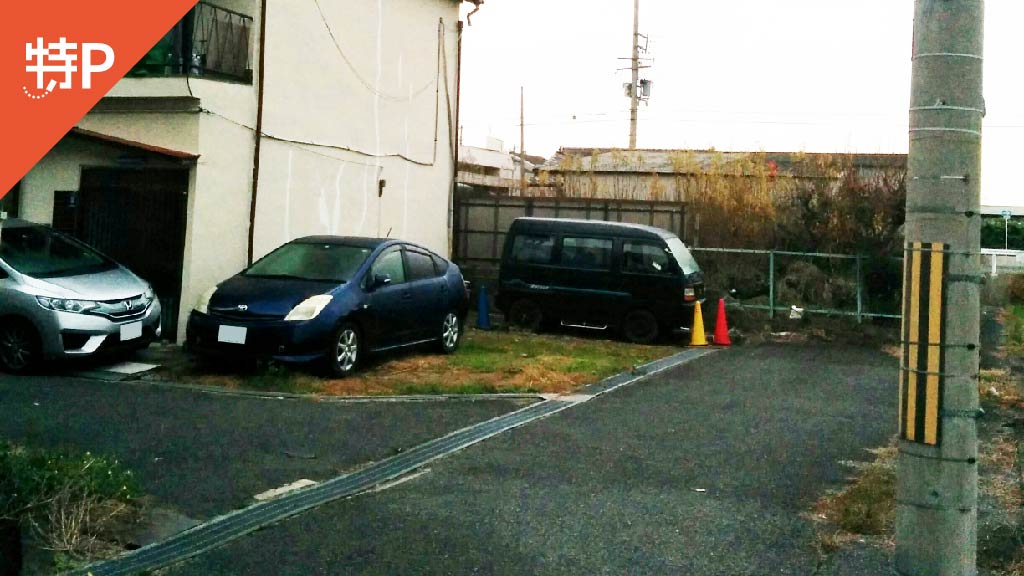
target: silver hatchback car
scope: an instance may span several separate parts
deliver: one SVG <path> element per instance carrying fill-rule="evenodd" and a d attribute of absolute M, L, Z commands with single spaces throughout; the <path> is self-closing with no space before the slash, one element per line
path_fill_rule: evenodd
<path fill-rule="evenodd" d="M 124 350 L 143 348 L 160 335 L 161 306 L 150 285 L 114 261 L 77 240 L 45 226 L 18 219 L 0 220 L 0 370 L 15 373 L 26 372 L 44 362 Z"/>

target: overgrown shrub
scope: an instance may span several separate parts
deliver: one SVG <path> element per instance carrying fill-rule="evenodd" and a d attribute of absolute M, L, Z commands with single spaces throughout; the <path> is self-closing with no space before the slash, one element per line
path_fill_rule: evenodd
<path fill-rule="evenodd" d="M 0 521 L 31 529 L 43 547 L 78 559 L 94 553 L 98 535 L 112 519 L 124 513 L 131 501 L 139 495 L 138 485 L 132 476 L 118 461 L 86 452 L 82 454 L 64 450 L 53 451 L 21 447 L 11 444 L 0 444 Z"/>
<path fill-rule="evenodd" d="M 813 264 L 803 261 L 796 261 L 789 265 L 781 277 L 777 290 L 777 302 L 789 304 L 805 305 L 809 303 L 823 306 L 828 304 L 824 297 L 829 279 L 827 275 Z"/>
<path fill-rule="evenodd" d="M 1008 297 L 1011 303 L 1020 304 L 1024 304 L 1024 275 L 1013 275 L 1008 282 Z"/>

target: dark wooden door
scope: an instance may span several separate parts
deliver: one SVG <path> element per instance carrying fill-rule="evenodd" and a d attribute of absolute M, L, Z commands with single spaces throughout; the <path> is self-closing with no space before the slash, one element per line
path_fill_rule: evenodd
<path fill-rule="evenodd" d="M 163 332 L 166 338 L 174 339 L 180 294 L 187 211 L 187 196 L 189 173 L 187 169 L 83 169 L 77 207 L 76 236 L 113 258 L 152 284 L 163 305 Z"/>

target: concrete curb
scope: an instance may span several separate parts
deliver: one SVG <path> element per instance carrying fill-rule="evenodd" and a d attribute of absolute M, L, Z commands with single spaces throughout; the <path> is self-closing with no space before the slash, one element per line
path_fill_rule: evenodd
<path fill-rule="evenodd" d="M 273 400 L 302 400 L 325 403 L 378 403 L 469 401 L 526 400 L 542 401 L 553 395 L 542 393 L 512 393 L 409 395 L 368 396 L 338 396 L 225 388 L 218 386 L 190 384 L 168 380 L 147 378 L 143 375 L 130 375 L 110 373 L 110 377 L 101 378 L 96 375 L 109 373 L 99 371 L 85 371 L 68 376 L 97 381 L 185 390 L 215 395 Z M 651 375 L 673 366 L 692 357 L 694 351 L 709 353 L 720 348 L 686 348 L 675 354 L 635 367 L 631 370 L 614 375 L 595 383 L 587 384 L 575 393 L 596 395 L 616 388 L 631 377 Z"/>

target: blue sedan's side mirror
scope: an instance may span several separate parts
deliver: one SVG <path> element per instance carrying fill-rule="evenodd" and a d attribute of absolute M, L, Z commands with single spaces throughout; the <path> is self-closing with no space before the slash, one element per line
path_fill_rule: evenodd
<path fill-rule="evenodd" d="M 370 289 L 373 290 L 389 285 L 391 283 L 391 279 L 389 275 L 383 274 L 374 274 L 371 281 L 370 285 Z"/>

